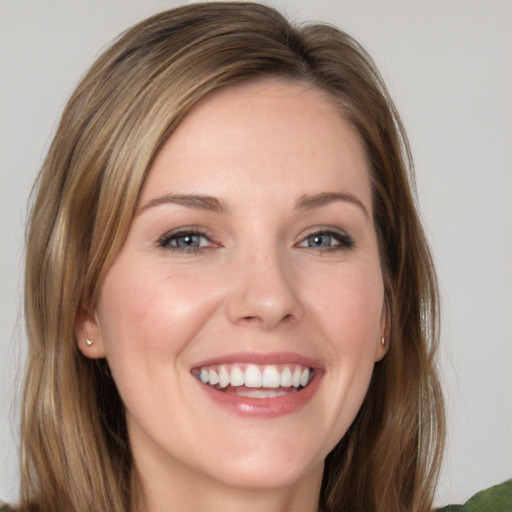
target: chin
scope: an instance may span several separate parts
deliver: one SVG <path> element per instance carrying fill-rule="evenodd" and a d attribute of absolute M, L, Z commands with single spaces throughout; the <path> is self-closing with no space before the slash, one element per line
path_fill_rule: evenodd
<path fill-rule="evenodd" d="M 215 456 L 208 459 L 215 463 L 204 468 L 203 472 L 207 473 L 215 480 L 229 486 L 244 489 L 260 490 L 290 487 L 296 484 L 307 476 L 315 473 L 321 475 L 323 471 L 325 457 L 323 453 L 310 453 L 303 441 L 290 442 L 289 434 L 286 442 L 277 447 L 278 443 L 270 441 L 256 442 L 249 438 L 246 442 L 244 449 L 235 454 L 234 447 L 228 448 L 224 457 Z"/>
<path fill-rule="evenodd" d="M 266 490 L 290 487 L 298 483 L 309 474 L 318 471 L 323 472 L 323 461 L 312 466 L 305 464 L 299 465 L 283 461 L 283 463 L 277 462 L 273 458 L 260 463 L 255 461 L 246 462 L 223 468 L 211 476 L 225 485 L 236 488 L 250 490 Z"/>

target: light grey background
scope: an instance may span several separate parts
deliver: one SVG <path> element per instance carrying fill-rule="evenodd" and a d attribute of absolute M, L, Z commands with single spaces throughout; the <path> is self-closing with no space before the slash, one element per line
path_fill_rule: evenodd
<path fill-rule="evenodd" d="M 416 163 L 421 208 L 437 263 L 444 302 L 442 344 L 442 373 L 447 398 L 449 437 L 446 458 L 436 502 L 461 502 L 478 490 L 512 477 L 512 110 L 512 1 L 402 1 L 276 0 L 272 2 L 297 20 L 319 20 L 331 22 L 355 36 L 372 53 L 386 80 L 408 130 Z M 119 32 L 148 15 L 183 2 L 141 1 L 4 1 L 0 3 L 0 475 L 0 498 L 15 498 L 17 486 L 17 410 L 13 405 L 17 369 L 23 359 L 23 334 L 21 324 L 20 266 L 27 196 L 63 106 L 74 86 L 98 53 Z"/>

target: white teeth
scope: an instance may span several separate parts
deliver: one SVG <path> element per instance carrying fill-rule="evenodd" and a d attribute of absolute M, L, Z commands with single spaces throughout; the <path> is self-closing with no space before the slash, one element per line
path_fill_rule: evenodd
<path fill-rule="evenodd" d="M 292 379 L 292 383 L 293 387 L 299 387 L 301 382 L 302 369 L 300 367 L 296 367 L 293 373 Z"/>
<path fill-rule="evenodd" d="M 279 372 L 275 366 L 265 366 L 262 376 L 262 387 L 269 388 L 276 388 L 280 387 L 281 383 L 281 377 Z"/>
<path fill-rule="evenodd" d="M 209 383 L 210 385 L 214 385 L 218 383 L 219 382 L 219 378 L 216 372 L 212 369 L 210 369 L 209 372 Z"/>
<path fill-rule="evenodd" d="M 298 388 L 307 386 L 311 381 L 313 377 L 313 370 L 295 364 L 287 365 L 273 365 L 259 366 L 254 364 L 242 365 L 223 365 L 201 368 L 193 374 L 204 384 L 217 387 L 217 389 L 236 388 L 245 386 L 247 388 L 265 388 L 266 392 L 271 392 L 271 388 L 292 388 L 289 390 L 279 390 L 280 393 L 286 393 L 296 391 Z"/>
<path fill-rule="evenodd" d="M 304 387 L 308 384 L 309 380 L 309 369 L 304 369 L 301 376 L 300 385 Z"/>
<path fill-rule="evenodd" d="M 244 383 L 244 373 L 239 367 L 235 366 L 231 369 L 230 375 L 230 379 L 231 385 L 236 387 L 238 386 L 242 386 Z"/>
<path fill-rule="evenodd" d="M 251 364 L 246 367 L 245 373 L 245 387 L 256 388 L 262 387 L 262 376 L 261 372 L 257 366 Z"/>
<path fill-rule="evenodd" d="M 291 387 L 292 385 L 292 374 L 290 368 L 286 367 L 281 373 L 280 384 L 283 387 Z"/>
<path fill-rule="evenodd" d="M 228 386 L 230 382 L 230 376 L 225 367 L 221 366 L 219 370 L 219 384 L 221 388 L 224 388 Z"/>

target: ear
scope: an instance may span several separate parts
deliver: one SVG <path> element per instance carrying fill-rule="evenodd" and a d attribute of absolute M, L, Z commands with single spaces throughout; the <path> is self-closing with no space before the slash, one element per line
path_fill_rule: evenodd
<path fill-rule="evenodd" d="M 388 305 L 387 298 L 385 298 L 382 309 L 381 317 L 380 322 L 380 328 L 379 330 L 380 334 L 376 342 L 375 362 L 379 361 L 384 358 L 389 348 L 390 340 L 390 332 L 389 327 L 390 323 L 389 318 L 389 309 Z"/>
<path fill-rule="evenodd" d="M 106 354 L 105 348 L 98 319 L 95 312 L 90 312 L 88 308 L 80 307 L 80 308 L 76 316 L 74 329 L 76 342 L 80 351 L 85 356 L 93 359 L 104 358 Z"/>

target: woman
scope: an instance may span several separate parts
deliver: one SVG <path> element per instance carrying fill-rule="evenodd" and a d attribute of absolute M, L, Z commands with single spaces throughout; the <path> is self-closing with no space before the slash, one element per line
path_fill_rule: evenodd
<path fill-rule="evenodd" d="M 430 510 L 443 441 L 443 407 L 433 360 L 437 339 L 437 290 L 432 263 L 410 192 L 410 155 L 399 117 L 371 60 L 353 40 L 332 28 L 316 25 L 295 29 L 272 9 L 247 3 L 193 5 L 158 15 L 129 30 L 95 63 L 70 100 L 41 173 L 27 237 L 26 315 L 30 346 L 22 427 L 22 510 L 34 506 L 41 510 L 252 510 Z"/>

